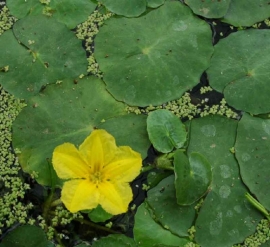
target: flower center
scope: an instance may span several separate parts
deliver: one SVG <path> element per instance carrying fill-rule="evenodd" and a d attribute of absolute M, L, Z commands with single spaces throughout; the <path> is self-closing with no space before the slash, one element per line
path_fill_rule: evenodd
<path fill-rule="evenodd" d="M 90 181 L 96 185 L 96 188 L 98 188 L 99 184 L 105 181 L 110 181 L 110 179 L 106 178 L 106 177 L 102 172 L 98 171 L 95 171 L 97 172 L 93 172 L 92 175 L 91 173 L 89 177 Z"/>
<path fill-rule="evenodd" d="M 97 186 L 98 184 L 98 183 L 102 182 L 102 176 L 101 172 L 97 171 L 98 172 L 94 172 L 94 173 L 90 175 L 90 181 L 96 184 Z"/>

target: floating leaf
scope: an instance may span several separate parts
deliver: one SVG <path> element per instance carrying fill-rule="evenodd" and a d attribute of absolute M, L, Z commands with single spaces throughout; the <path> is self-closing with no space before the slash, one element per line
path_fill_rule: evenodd
<path fill-rule="evenodd" d="M 97 4 L 90 0 L 82 0 L 78 1 L 68 0 L 52 0 L 47 4 L 43 4 L 39 1 L 35 0 L 7 0 L 7 5 L 12 15 L 20 19 L 28 15 L 36 15 L 44 13 L 44 14 L 51 15 L 55 18 L 60 22 L 65 24 L 70 29 L 74 28 L 80 23 L 86 20 L 90 13 L 94 11 L 97 5 Z"/>
<path fill-rule="evenodd" d="M 190 89 L 197 84 L 202 73 L 208 66 L 211 55 L 213 50 L 211 40 L 211 31 L 207 23 L 196 17 L 192 14 L 189 8 L 178 1 L 168 1 L 163 6 L 144 15 L 138 18 L 111 18 L 106 21 L 106 25 L 102 26 L 95 40 L 95 56 L 99 64 L 100 68 L 104 73 L 104 80 L 108 89 L 116 99 L 126 102 L 131 105 L 146 106 L 150 104 L 157 105 L 180 97 L 186 90 Z"/>
<path fill-rule="evenodd" d="M 246 111 L 255 114 L 265 113 L 270 112 L 270 103 L 269 99 L 270 89 L 269 85 L 270 79 L 270 73 L 267 65 L 270 55 L 270 48 L 268 44 L 268 39 L 270 39 L 270 30 L 246 30 L 242 31 L 239 31 L 220 41 L 215 47 L 215 51 L 211 60 L 211 64 L 207 72 L 209 77 L 210 85 L 219 92 L 223 92 L 226 100 L 229 104 L 237 109 Z"/>
<path fill-rule="evenodd" d="M 43 9 L 44 5 L 41 4 L 40 1 L 34 0 L 26 0 L 28 1 L 22 0 L 6 0 L 6 4 L 11 14 L 19 19 L 20 19 L 24 17 L 29 14 L 34 15 L 42 14 Z"/>
<path fill-rule="evenodd" d="M 147 6 L 152 8 L 156 8 L 163 4 L 164 4 L 165 0 L 147 0 Z"/>
<path fill-rule="evenodd" d="M 257 199 L 263 204 L 263 206 L 270 210 L 270 184 L 269 180 L 270 174 L 270 168 L 269 164 L 270 156 L 270 120 L 253 117 L 245 113 L 238 125 L 237 136 L 235 147 L 236 157 L 240 166 L 241 176 L 244 182 L 249 188 L 252 193 L 256 195 Z"/>
<path fill-rule="evenodd" d="M 136 17 L 142 14 L 146 9 L 146 0 L 119 0 L 115 1 L 107 0 L 99 0 L 108 10 L 118 15 L 122 15 L 128 17 Z"/>
<path fill-rule="evenodd" d="M 160 182 L 157 186 L 147 192 L 147 201 L 152 210 L 156 220 L 161 223 L 163 227 L 170 230 L 174 234 L 181 236 L 188 236 L 188 229 L 192 226 L 195 216 L 195 212 L 194 205 L 184 207 L 177 204 L 176 199 L 176 193 L 174 183 L 175 178 L 173 174 Z"/>
<path fill-rule="evenodd" d="M 146 116 L 142 115 L 128 114 L 129 115 L 120 116 L 106 120 L 106 121 L 98 125 L 97 127 L 107 130 L 110 134 L 114 136 L 117 141 L 117 146 L 130 146 L 134 150 L 141 153 L 143 160 L 147 155 L 147 151 L 151 144 L 148 138 L 146 127 Z"/>
<path fill-rule="evenodd" d="M 258 223 L 262 216 L 245 198 L 246 188 L 240 179 L 239 168 L 234 156 L 229 149 L 234 146 L 237 125 L 237 121 L 219 116 L 209 116 L 207 117 L 192 120 L 190 130 L 190 143 L 188 149 L 188 154 L 194 152 L 198 152 L 205 156 L 211 163 L 212 168 L 213 178 L 210 192 L 207 195 L 201 208 L 195 224 L 196 230 L 195 241 L 203 247 L 227 247 L 237 243 L 241 243 L 245 238 L 254 232 Z"/>
<path fill-rule="evenodd" d="M 109 219 L 112 218 L 113 215 L 112 215 L 108 213 L 99 205 L 98 206 L 89 213 L 88 212 L 88 217 L 89 217 L 91 221 L 98 223 L 99 222 L 104 222 Z"/>
<path fill-rule="evenodd" d="M 195 14 L 200 15 L 207 18 L 220 18 L 224 16 L 227 12 L 231 2 L 231 0 L 221 0 L 217 1 L 209 0 L 200 1 L 196 0 L 184 0 L 186 4 L 190 7 Z M 245 9 L 244 9 L 240 12 L 245 11 Z"/>
<path fill-rule="evenodd" d="M 110 235 L 106 237 L 104 237 L 95 242 L 90 246 L 94 247 L 135 247 L 137 246 L 134 241 L 134 240 L 122 234 L 113 234 L 115 235 Z"/>
<path fill-rule="evenodd" d="M 45 234 L 41 228 L 35 226 L 29 225 L 24 225 L 19 227 L 18 227 L 7 234 L 7 236 L 3 239 L 1 244 L 0 245 L 2 247 L 54 247 L 53 243 L 48 241 Z"/>
<path fill-rule="evenodd" d="M 189 242 L 188 240 L 184 238 L 180 238 L 173 234 L 168 230 L 165 229 L 155 222 L 151 216 L 150 212 L 146 203 L 142 203 L 144 204 L 140 205 L 135 216 L 134 235 L 135 242 L 140 246 L 145 247 L 152 247 L 157 244 L 161 244 L 175 246 L 183 246 Z"/>
<path fill-rule="evenodd" d="M 13 124 L 13 145 L 21 151 L 19 155 L 19 161 L 24 171 L 29 173 L 38 172 L 38 182 L 44 185 L 50 185 L 51 177 L 50 171 L 52 168 L 50 162 L 54 148 L 59 145 L 65 142 L 70 142 L 79 145 L 102 120 L 117 116 L 125 113 L 123 104 L 114 100 L 111 96 L 105 89 L 103 82 L 93 77 L 85 77 L 76 85 L 71 81 L 64 81 L 60 84 L 56 85 L 49 85 L 40 96 L 37 96 L 30 99 L 27 107 L 23 109 Z"/>
<path fill-rule="evenodd" d="M 185 125 L 181 122 L 179 118 L 169 111 L 164 109 L 160 109 L 149 113 L 147 120 L 147 129 L 149 138 L 153 145 L 159 152 L 166 153 L 171 152 L 175 148 L 181 148 L 184 144 L 186 140 L 186 132 Z"/>
<path fill-rule="evenodd" d="M 58 80 L 69 78 L 76 78 L 81 74 L 86 73 L 87 64 L 86 55 L 81 43 L 70 30 L 69 30 L 62 24 L 52 19 L 42 16 L 29 16 L 14 23 L 13 31 L 6 31 L 0 38 L 0 64 L 0 68 L 7 68 L 6 72 L 0 71 L 0 79 L 4 89 L 13 94 L 19 98 L 28 98 L 40 91 L 42 87 L 49 83 L 54 83 Z"/>
<path fill-rule="evenodd" d="M 190 153 L 189 158 L 181 151 L 177 150 L 174 154 L 175 183 L 177 203 L 180 205 L 191 205 L 203 196 L 207 191 L 210 185 L 212 178 L 211 166 L 204 156 L 198 153 Z"/>
<path fill-rule="evenodd" d="M 236 0 L 231 0 L 230 6 L 227 13 L 222 21 L 226 22 L 235 26 L 250 26 L 267 18 L 270 17 L 270 8 L 269 1 L 267 0 L 246 0 L 242 1 Z"/>

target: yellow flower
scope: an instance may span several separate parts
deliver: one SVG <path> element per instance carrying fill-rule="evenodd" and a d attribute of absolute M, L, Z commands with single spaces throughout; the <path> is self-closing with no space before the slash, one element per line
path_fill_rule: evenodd
<path fill-rule="evenodd" d="M 52 160 L 54 168 L 59 178 L 69 180 L 64 183 L 61 196 L 61 200 L 69 211 L 74 212 L 81 210 L 87 210 L 95 208 L 100 204 L 106 212 L 114 215 L 123 213 L 127 211 L 128 205 L 132 199 L 133 195 L 129 183 L 139 175 L 142 164 L 141 155 L 130 148 L 126 146 L 117 147 L 114 138 L 104 130 L 94 130 L 77 149 L 72 143 L 65 143 L 55 148 Z"/>

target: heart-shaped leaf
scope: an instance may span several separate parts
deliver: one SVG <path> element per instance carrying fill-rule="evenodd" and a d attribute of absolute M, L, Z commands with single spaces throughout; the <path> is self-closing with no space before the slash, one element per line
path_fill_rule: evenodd
<path fill-rule="evenodd" d="M 177 203 L 180 205 L 191 205 L 203 196 L 207 191 L 210 185 L 212 178 L 211 166 L 207 160 L 204 156 L 198 153 L 193 152 L 187 157 L 182 151 L 178 150 L 174 153 L 175 184 Z"/>
<path fill-rule="evenodd" d="M 164 109 L 160 109 L 162 110 L 157 110 L 149 113 L 147 120 L 147 129 L 150 140 L 155 148 L 162 153 L 166 153 L 170 152 L 175 148 L 181 148 L 184 144 L 186 140 L 186 135 L 187 135 L 185 127 L 182 123 L 179 118 L 169 111 Z"/>

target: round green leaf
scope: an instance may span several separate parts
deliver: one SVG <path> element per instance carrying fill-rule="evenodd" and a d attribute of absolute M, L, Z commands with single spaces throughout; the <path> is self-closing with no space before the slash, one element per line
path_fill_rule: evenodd
<path fill-rule="evenodd" d="M 29 14 L 33 15 L 42 14 L 43 9 L 44 5 L 41 4 L 40 1 L 34 0 L 26 0 L 28 1 L 22 0 L 6 0 L 6 4 L 11 14 L 19 19 L 20 19 L 24 17 Z"/>
<path fill-rule="evenodd" d="M 179 118 L 169 111 L 164 109 L 160 109 L 149 113 L 147 120 L 147 130 L 150 140 L 153 145 L 159 152 L 166 153 L 171 152 L 175 148 L 181 148 L 184 144 L 186 140 L 186 131 L 185 127 L 182 123 Z"/>
<path fill-rule="evenodd" d="M 135 242 L 136 242 L 138 246 L 147 247 L 152 247 L 156 244 L 161 244 L 175 246 L 183 246 L 189 242 L 187 239 L 178 237 L 170 232 L 170 231 L 165 229 L 157 223 L 155 222 L 151 216 L 151 211 L 148 207 L 146 203 L 142 203 L 144 204 L 140 205 L 135 216 L 134 235 Z"/>
<path fill-rule="evenodd" d="M 142 14 L 146 9 L 146 0 L 119 0 L 115 1 L 109 0 L 99 0 L 108 10 L 118 15 L 122 15 L 128 17 L 136 17 Z"/>
<path fill-rule="evenodd" d="M 197 84 L 202 73 L 208 66 L 213 49 L 211 41 L 211 31 L 207 23 L 194 16 L 188 7 L 177 1 L 168 1 L 164 5 L 157 9 L 152 11 L 145 15 L 138 18 L 111 18 L 107 20 L 106 25 L 102 26 L 95 40 L 95 56 L 99 64 L 100 68 L 104 73 L 104 80 L 108 89 L 116 99 L 126 102 L 131 105 L 145 106 L 150 104 L 157 105 L 180 97 L 184 92 Z"/>
<path fill-rule="evenodd" d="M 0 40 L 0 68 L 7 67 L 6 72 L 0 70 L 0 79 L 4 89 L 13 94 L 19 98 L 28 98 L 40 91 L 42 87 L 49 83 L 54 83 L 58 80 L 69 78 L 75 78 L 86 72 L 87 65 L 86 54 L 82 46 L 80 41 L 76 38 L 74 34 L 63 25 L 52 18 L 48 18 L 44 16 L 29 16 L 20 20 L 14 24 L 13 30 L 15 37 L 13 35 L 12 31 L 8 31 L 1 35 Z"/>
<path fill-rule="evenodd" d="M 71 29 L 76 27 L 80 23 L 86 20 L 90 13 L 94 11 L 97 5 L 97 4 L 90 0 L 82 0 L 78 1 L 68 0 L 52 0 L 47 4 L 43 4 L 39 1 L 35 0 L 7 0 L 7 5 L 12 15 L 20 19 L 28 15 L 37 15 L 43 13 L 55 17 L 59 22 L 64 23 L 67 27 Z"/>
<path fill-rule="evenodd" d="M 191 205 L 203 196 L 207 191 L 210 185 L 212 178 L 211 166 L 207 160 L 204 156 L 198 153 L 190 153 L 189 158 L 181 151 L 177 150 L 174 155 L 175 182 L 176 193 L 177 203 L 180 205 Z"/>
<path fill-rule="evenodd" d="M 164 4 L 165 0 L 147 0 L 147 6 L 152 8 L 156 8 L 163 4 Z"/>
<path fill-rule="evenodd" d="M 129 146 L 136 151 L 141 153 L 143 159 L 146 158 L 148 149 L 151 144 L 148 138 L 146 127 L 146 115 L 142 115 L 128 114 L 129 115 L 120 116 L 106 120 L 101 123 L 96 127 L 106 130 L 116 138 L 118 146 Z"/>
<path fill-rule="evenodd" d="M 194 152 L 198 152 L 205 156 L 211 162 L 213 177 L 211 189 L 207 195 L 199 212 L 195 225 L 196 230 L 195 239 L 199 245 L 209 247 L 227 247 L 237 243 L 241 243 L 245 238 L 254 232 L 258 223 L 263 217 L 245 198 L 246 188 L 240 179 L 239 168 L 234 156 L 230 151 L 234 144 L 236 136 L 237 121 L 216 115 L 192 120 L 190 130 L 190 140 L 188 150 L 188 154 Z"/>
<path fill-rule="evenodd" d="M 134 240 L 122 234 L 113 234 L 115 235 L 110 235 L 106 237 L 104 237 L 95 242 L 90 246 L 94 247 L 135 247 L 137 246 L 134 241 Z"/>
<path fill-rule="evenodd" d="M 66 24 L 67 27 L 71 29 L 76 27 L 76 25 L 85 21 L 88 17 L 95 9 L 97 5 L 94 1 L 88 0 L 81 0 L 77 1 L 71 0 L 51 0 L 49 6 L 51 9 L 52 15 L 60 22 Z"/>
<path fill-rule="evenodd" d="M 238 0 L 231 0 L 231 2 L 227 13 L 222 21 L 226 22 L 235 26 L 250 26 L 267 18 L 270 17 L 270 8 L 269 1 L 267 0 L 246 0 L 242 1 Z"/>
<path fill-rule="evenodd" d="M 47 239 L 45 234 L 41 228 L 35 226 L 29 225 L 25 225 L 18 227 L 7 234 L 7 236 L 3 239 L 1 244 L 0 245 L 2 247 L 54 247 L 53 243 L 49 242 Z"/>
<path fill-rule="evenodd" d="M 231 2 L 231 0 L 221 0 L 217 1 L 209 0 L 200 1 L 196 0 L 184 0 L 186 4 L 190 7 L 195 14 L 208 18 L 220 18 L 224 16 L 227 12 Z"/>
<path fill-rule="evenodd" d="M 78 82 L 77 86 L 71 81 L 64 81 L 60 84 L 48 86 L 41 95 L 29 99 L 28 107 L 24 108 L 15 121 L 13 125 L 13 145 L 21 151 L 18 157 L 24 171 L 30 173 L 34 171 L 38 173 L 38 182 L 44 185 L 50 185 L 52 176 L 51 173 L 52 167 L 50 163 L 52 153 L 55 147 L 65 142 L 70 142 L 76 145 L 80 144 L 102 120 L 117 116 L 125 113 L 123 104 L 114 100 L 111 96 L 105 89 L 103 82 L 93 77 L 86 77 Z"/>
<path fill-rule="evenodd" d="M 270 210 L 270 183 L 269 179 L 270 173 L 270 168 L 269 164 L 270 156 L 270 119 L 263 119 L 255 117 L 245 114 L 240 121 L 237 131 L 237 137 L 235 147 L 236 157 L 239 163 L 240 167 L 241 175 L 244 182 L 248 187 L 252 193 L 256 195 L 257 199 L 263 204 L 263 206 Z"/>
<path fill-rule="evenodd" d="M 152 209 L 156 220 L 161 223 L 163 227 L 170 230 L 174 234 L 181 236 L 188 236 L 188 229 L 192 226 L 195 216 L 195 212 L 194 205 L 184 207 L 177 204 L 176 199 L 176 193 L 174 183 L 175 177 L 172 175 L 162 180 L 156 187 L 155 187 L 147 192 L 147 201 L 149 205 Z"/>
<path fill-rule="evenodd" d="M 209 69 L 207 71 L 209 77 L 210 85 L 219 92 L 223 92 L 226 100 L 229 104 L 237 109 L 249 112 L 253 114 L 257 114 L 270 112 L 270 103 L 269 99 L 270 89 L 269 85 L 270 81 L 270 73 L 268 68 L 266 65 L 270 60 L 270 48 L 268 44 L 268 39 L 270 39 L 270 30 L 245 30 L 243 31 L 239 31 L 220 41 L 215 47 L 215 51 L 213 55 Z"/>

